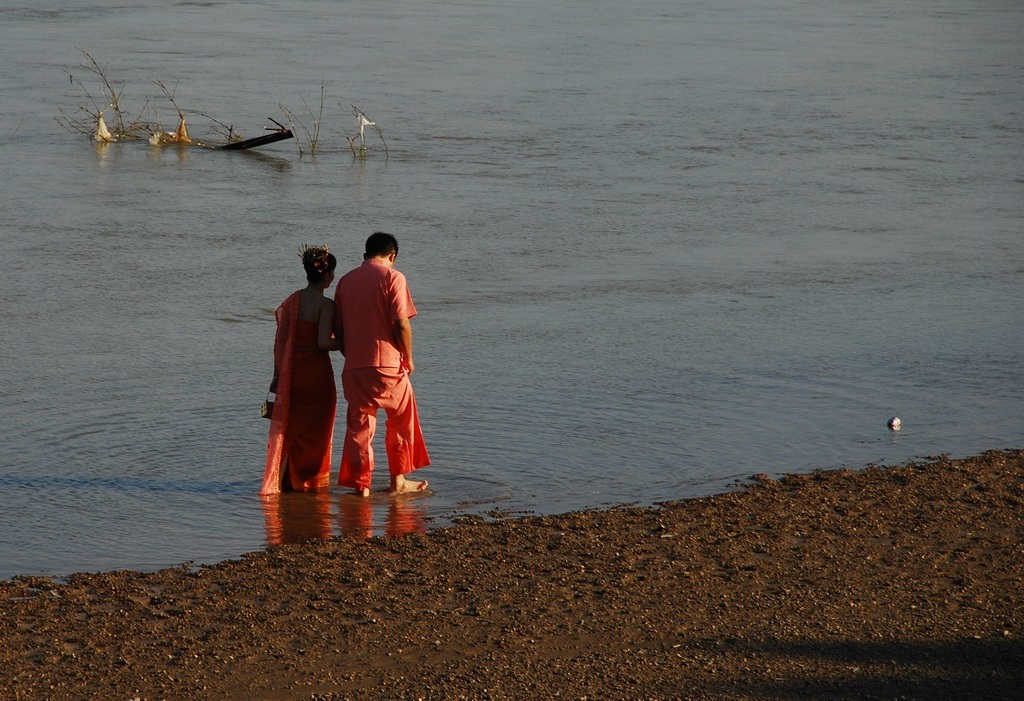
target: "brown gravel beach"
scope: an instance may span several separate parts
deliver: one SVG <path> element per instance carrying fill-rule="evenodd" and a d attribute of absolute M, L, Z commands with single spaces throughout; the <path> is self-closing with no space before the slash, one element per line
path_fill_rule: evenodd
<path fill-rule="evenodd" d="M 1014 449 L 960 461 L 937 458 L 907 466 L 824 471 L 772 480 L 761 476 L 739 492 L 639 509 L 621 508 L 547 517 L 468 523 L 426 534 L 362 541 L 346 538 L 287 546 L 209 567 L 77 575 L 60 582 L 34 577 L 0 583 L 0 699 L 676 699 L 1024 699 L 1024 451 Z"/>

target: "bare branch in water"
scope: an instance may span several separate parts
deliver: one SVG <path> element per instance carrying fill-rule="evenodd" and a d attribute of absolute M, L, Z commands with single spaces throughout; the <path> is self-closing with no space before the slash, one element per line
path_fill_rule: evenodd
<path fill-rule="evenodd" d="M 310 149 L 311 156 L 315 156 L 319 139 L 319 131 L 322 123 L 324 106 L 325 92 L 325 87 L 324 78 L 322 74 L 321 80 L 320 97 L 319 114 L 315 117 L 303 97 L 302 102 L 313 121 L 314 127 L 312 136 L 310 140 L 311 150 Z"/>
<path fill-rule="evenodd" d="M 296 124 L 306 135 L 307 142 L 311 139 L 309 132 L 302 123 L 297 121 L 288 109 L 284 105 L 279 103 L 279 107 L 284 115 L 289 124 L 290 128 L 293 133 L 296 133 Z M 296 135 L 295 140 L 299 152 L 300 158 L 303 154 L 303 150 L 302 139 L 297 136 Z"/>
<path fill-rule="evenodd" d="M 151 81 L 160 88 L 164 100 L 172 106 L 178 117 L 177 129 L 163 128 L 157 106 L 162 100 L 146 100 L 138 114 L 133 119 L 123 108 L 124 85 L 116 83 L 110 78 L 106 64 L 100 64 L 87 52 L 79 50 L 84 55 L 80 67 L 98 78 L 100 90 L 92 89 L 74 73 L 66 71 L 71 85 L 80 88 L 92 108 L 79 106 L 74 111 L 58 104 L 55 119 L 66 131 L 88 135 L 98 141 L 117 141 L 123 139 L 147 139 L 153 145 L 188 145 L 213 146 L 190 138 L 186 124 L 186 115 L 201 117 L 214 125 L 214 132 L 223 137 L 227 144 L 249 141 L 236 131 L 234 125 L 224 123 L 202 111 L 184 109 L 178 103 L 176 95 L 178 83 L 168 85 L 160 80 Z M 283 125 L 270 118 L 283 131 L 291 131 L 287 138 L 295 138 L 300 157 L 308 153 L 315 158 L 320 148 L 320 134 L 323 123 L 326 100 L 325 77 L 321 75 L 319 110 L 315 112 L 305 98 L 299 96 L 311 127 L 300 121 L 283 103 L 278 105 L 290 127 Z M 359 130 L 356 136 L 345 135 L 351 150 L 356 157 L 365 157 L 367 153 L 366 128 L 371 128 L 380 140 L 386 157 L 389 157 L 389 148 L 381 128 L 362 111 L 353 105 L 352 110 L 357 120 Z M 111 124 L 107 124 L 105 114 L 110 118 Z"/>
<path fill-rule="evenodd" d="M 118 136 L 129 136 L 120 103 L 123 93 L 124 87 L 116 88 L 107 75 L 107 64 L 100 66 L 96 60 L 87 52 L 80 50 L 84 57 L 83 66 L 100 79 L 106 98 L 110 101 L 108 106 L 114 110 L 114 133 Z M 97 109 L 95 113 L 98 119 L 102 115 L 106 108 Z"/>
<path fill-rule="evenodd" d="M 289 123 L 293 134 L 299 128 L 305 135 L 305 142 L 309 147 L 309 154 L 315 158 L 318 149 L 320 128 L 322 124 L 325 100 L 325 85 L 323 75 L 321 80 L 319 114 L 315 115 L 304 98 L 299 96 L 313 125 L 312 133 L 304 123 L 298 120 L 282 103 L 279 107 Z M 295 139 L 299 150 L 300 156 L 304 154 L 302 140 L 296 135 Z"/>
<path fill-rule="evenodd" d="M 356 118 L 359 125 L 359 132 L 357 135 L 350 137 L 346 134 L 346 138 L 354 155 L 358 157 L 365 157 L 367 152 L 365 141 L 364 130 L 366 126 L 371 126 L 382 142 L 386 158 L 390 157 L 387 144 L 382 131 L 376 123 L 368 118 L 365 113 L 354 105 L 352 105 L 352 111 Z M 357 138 L 359 139 L 359 146 L 354 145 Z"/>

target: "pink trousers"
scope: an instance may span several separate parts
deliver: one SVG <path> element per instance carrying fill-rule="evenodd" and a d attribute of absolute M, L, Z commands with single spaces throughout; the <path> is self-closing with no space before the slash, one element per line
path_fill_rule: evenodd
<path fill-rule="evenodd" d="M 408 373 L 397 368 L 371 368 L 346 369 L 342 374 L 343 394 L 348 406 L 346 428 L 338 484 L 351 489 L 370 489 L 374 460 L 372 441 L 376 429 L 377 413 L 382 408 L 386 413 L 385 442 L 389 471 L 392 476 L 409 473 L 430 464 L 419 421 L 415 398 Z"/>

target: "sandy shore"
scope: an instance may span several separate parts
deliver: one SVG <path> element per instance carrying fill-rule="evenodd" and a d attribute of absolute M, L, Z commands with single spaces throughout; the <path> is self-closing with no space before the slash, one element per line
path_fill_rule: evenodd
<path fill-rule="evenodd" d="M 761 477 L 743 491 L 644 509 L 616 509 L 454 526 L 437 532 L 363 541 L 346 538 L 295 545 L 206 568 L 76 575 L 59 584 L 40 577 L 0 582 L 0 699 L 583 699 L 1020 699 L 1024 693 L 1024 451 L 1005 451 L 965 460 L 932 459 L 915 465 L 820 472 L 774 480 Z"/>

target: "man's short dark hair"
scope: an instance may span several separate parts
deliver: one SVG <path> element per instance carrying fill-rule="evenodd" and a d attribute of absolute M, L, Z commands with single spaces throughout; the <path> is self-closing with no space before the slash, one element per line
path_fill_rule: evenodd
<path fill-rule="evenodd" d="M 383 232 L 375 232 L 366 240 L 364 258 L 366 259 L 389 255 L 390 253 L 398 254 L 399 246 L 396 238 L 391 234 Z"/>

